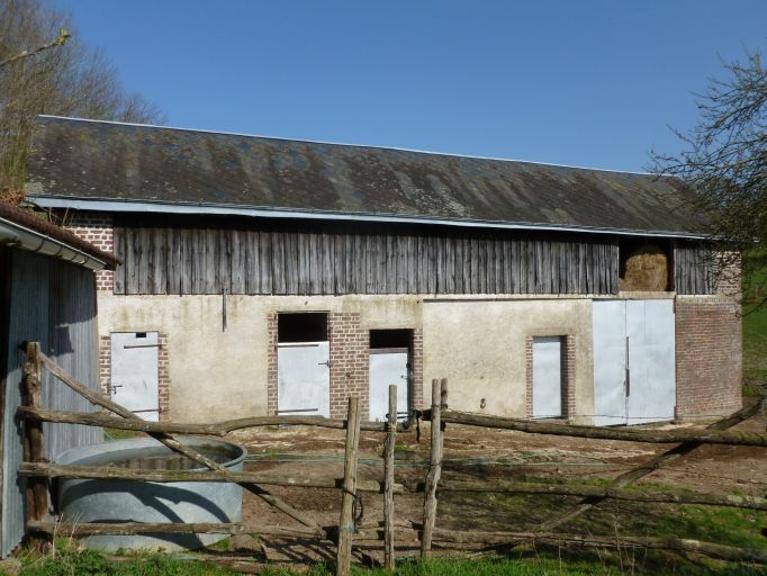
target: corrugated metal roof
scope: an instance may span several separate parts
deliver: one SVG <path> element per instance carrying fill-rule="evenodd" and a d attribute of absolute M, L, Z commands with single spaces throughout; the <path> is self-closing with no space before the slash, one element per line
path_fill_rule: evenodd
<path fill-rule="evenodd" d="M 391 216 L 461 222 L 486 222 L 692 234 L 701 232 L 703 219 L 692 209 L 693 193 L 676 179 L 651 175 L 360 146 L 321 143 L 56 117 L 39 117 L 29 164 L 28 198 L 103 200 L 184 205 L 231 206 L 302 212 Z"/>

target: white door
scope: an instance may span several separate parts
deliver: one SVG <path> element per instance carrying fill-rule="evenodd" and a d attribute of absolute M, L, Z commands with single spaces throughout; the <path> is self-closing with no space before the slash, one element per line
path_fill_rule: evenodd
<path fill-rule="evenodd" d="M 626 308 L 626 300 L 601 300 L 593 302 L 593 350 L 595 425 L 613 425 L 626 423 Z"/>
<path fill-rule="evenodd" d="M 329 342 L 279 343 L 278 348 L 278 414 L 284 415 L 297 414 L 330 417 L 329 386 Z"/>
<path fill-rule="evenodd" d="M 393 384 L 397 386 L 397 411 L 400 419 L 406 419 L 408 410 L 408 348 L 383 348 L 381 349 L 371 349 L 369 357 L 369 420 L 374 421 L 386 421 L 388 411 L 388 387 Z"/>
<path fill-rule="evenodd" d="M 145 420 L 157 421 L 159 416 L 158 375 L 158 349 L 159 345 L 157 332 L 141 332 L 137 333 L 111 333 L 111 392 L 113 401 L 132 411 Z"/>
<path fill-rule="evenodd" d="M 625 424 L 639 424 L 673 419 L 676 401 L 675 376 L 675 320 L 672 300 L 593 301 L 593 316 L 595 420 L 596 425 Z"/>
<path fill-rule="evenodd" d="M 672 300 L 636 300 L 627 302 L 628 358 L 628 416 L 629 424 L 673 420 L 676 401 L 675 378 L 675 320 Z"/>
<path fill-rule="evenodd" d="M 533 418 L 543 418 L 560 417 L 562 413 L 562 374 L 561 351 L 561 337 L 535 337 L 533 341 Z"/>

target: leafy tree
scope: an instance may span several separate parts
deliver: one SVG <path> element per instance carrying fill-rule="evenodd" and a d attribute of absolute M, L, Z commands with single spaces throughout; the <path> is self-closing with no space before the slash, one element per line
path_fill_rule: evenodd
<path fill-rule="evenodd" d="M 57 10 L 44 0 L 0 0 L 0 77 L 0 197 L 14 202 L 21 199 L 29 144 L 35 115 L 50 114 L 82 117 L 86 118 L 158 123 L 162 121 L 159 112 L 140 95 L 127 93 L 121 85 L 115 68 L 101 52 L 89 49 L 75 37 L 64 43 L 65 30 L 72 30 L 72 22 L 68 15 Z M 60 42 L 51 42 L 51 38 L 60 38 Z"/>
<path fill-rule="evenodd" d="M 733 268 L 727 265 L 739 259 L 739 253 L 754 253 L 754 248 L 767 242 L 767 70 L 763 65 L 759 51 L 747 55 L 745 62 L 735 62 L 725 66 L 726 79 L 710 80 L 707 93 L 699 96 L 697 103 L 700 115 L 698 124 L 687 133 L 676 132 L 686 146 L 678 155 L 653 154 L 657 171 L 677 176 L 690 185 L 697 193 L 699 204 L 697 208 L 706 214 L 710 223 L 709 231 L 717 244 L 721 260 L 718 264 L 721 271 Z M 746 263 L 762 267 L 765 261 L 759 258 L 747 258 Z"/>

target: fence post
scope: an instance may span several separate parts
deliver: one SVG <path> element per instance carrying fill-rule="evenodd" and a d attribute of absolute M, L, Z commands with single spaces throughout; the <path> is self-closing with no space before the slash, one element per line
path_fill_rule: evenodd
<path fill-rule="evenodd" d="M 27 342 L 26 347 L 26 360 L 24 364 L 23 395 L 22 401 L 24 405 L 33 408 L 41 408 L 41 392 L 43 371 L 40 353 L 40 346 L 38 342 Z M 26 499 L 25 524 L 26 528 L 33 522 L 39 522 L 43 520 L 48 512 L 48 490 L 47 479 L 43 477 L 29 477 L 26 481 L 25 501 Z M 43 421 L 27 418 L 24 422 L 24 442 L 23 449 L 25 462 L 46 462 L 44 447 Z M 27 543 L 34 549 L 43 550 L 47 545 L 49 541 L 47 537 L 39 534 L 32 534 L 27 532 Z"/>
<path fill-rule="evenodd" d="M 394 526 L 394 462 L 397 425 L 397 385 L 389 385 L 387 432 L 385 443 L 384 464 L 385 477 L 384 487 L 384 566 L 387 571 L 393 572 L 395 567 Z"/>
<path fill-rule="evenodd" d="M 443 437 L 441 417 L 441 408 L 447 397 L 447 380 L 432 379 L 431 431 L 431 442 L 430 465 L 425 484 L 424 510 L 421 543 L 421 558 L 428 557 L 431 553 L 432 540 L 436 517 L 437 503 L 436 493 L 439 480 L 441 475 L 443 444 Z"/>
<path fill-rule="evenodd" d="M 336 572 L 337 576 L 348 576 L 351 570 L 352 539 L 355 528 L 354 509 L 354 501 L 356 497 L 356 483 L 360 426 L 359 398 L 350 396 L 348 404 L 347 423 L 344 465 L 344 472 L 342 501 L 339 525 L 337 560 L 337 567 Z"/>

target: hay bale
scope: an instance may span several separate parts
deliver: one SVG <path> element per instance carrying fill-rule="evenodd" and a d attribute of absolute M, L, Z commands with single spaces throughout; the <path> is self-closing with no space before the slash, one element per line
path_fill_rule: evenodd
<path fill-rule="evenodd" d="M 666 291 L 668 286 L 669 265 L 666 253 L 659 247 L 652 245 L 644 245 L 633 252 L 626 260 L 623 275 L 619 280 L 619 289 L 626 291 Z"/>

